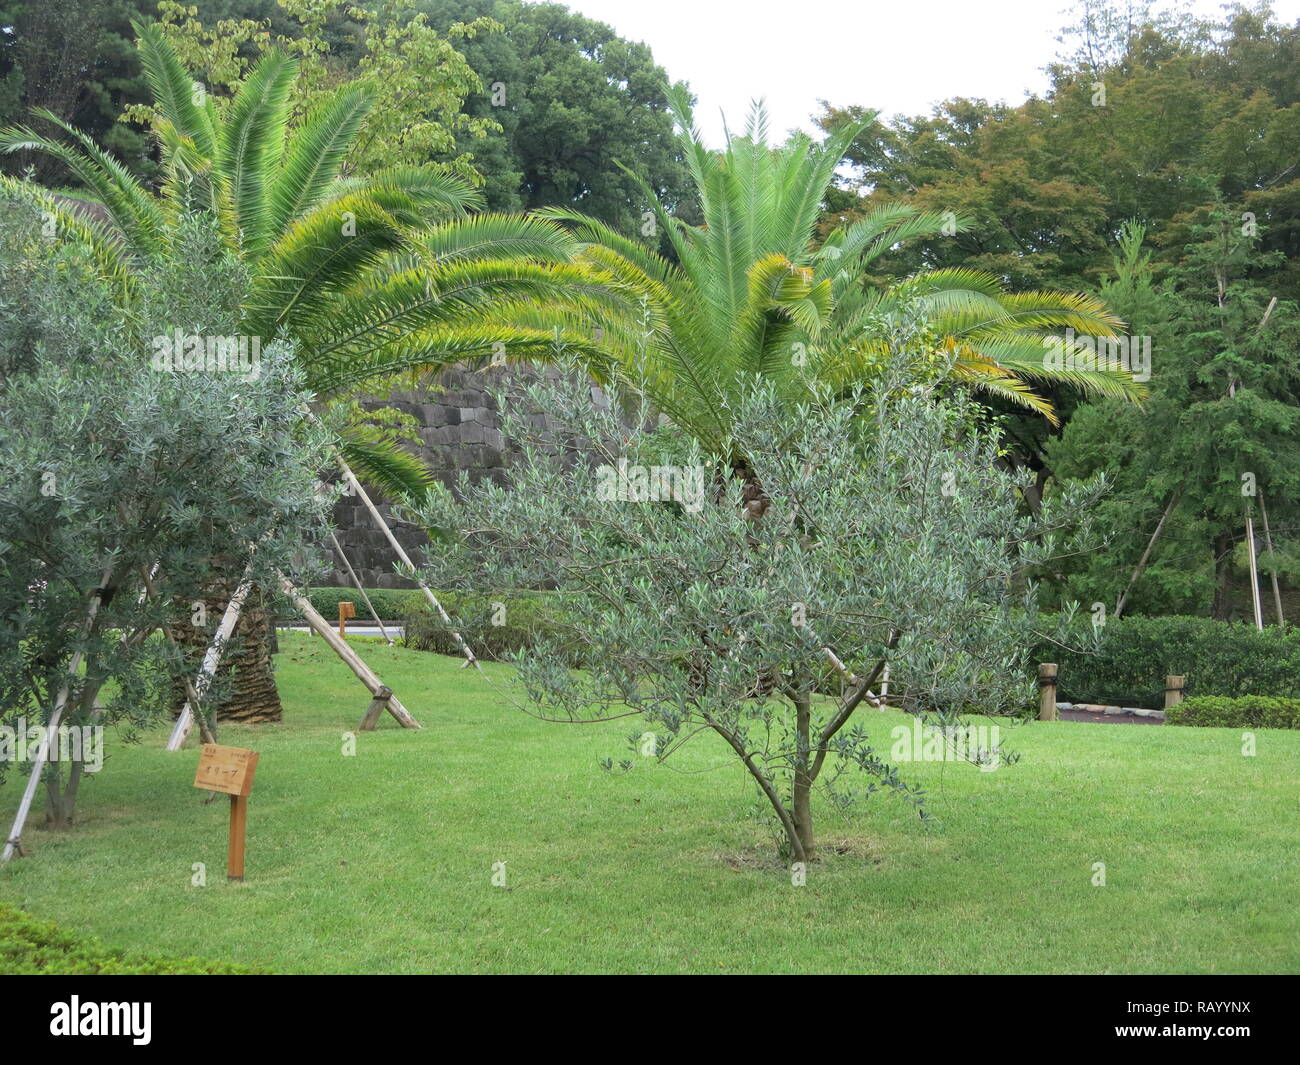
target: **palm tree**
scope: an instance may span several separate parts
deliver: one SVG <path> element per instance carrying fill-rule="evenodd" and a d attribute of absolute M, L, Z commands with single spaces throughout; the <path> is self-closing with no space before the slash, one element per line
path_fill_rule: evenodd
<path fill-rule="evenodd" d="M 610 358 L 625 377 L 636 383 L 662 412 L 717 454 L 729 454 L 731 398 L 748 377 L 763 376 L 798 395 L 810 376 L 845 390 L 877 371 L 889 348 L 880 323 L 906 310 L 923 317 L 955 380 L 1054 416 L 1049 403 L 1033 392 L 1030 382 L 1064 383 L 1087 392 L 1138 399 L 1143 389 L 1121 370 L 1054 370 L 1044 364 L 1044 337 L 1067 326 L 1084 335 L 1111 337 L 1120 323 L 1098 299 L 1061 292 L 1006 293 L 997 278 L 971 270 L 942 270 L 922 274 L 880 291 L 863 282 L 864 270 L 873 260 L 901 241 L 966 227 L 967 221 L 899 205 L 880 208 L 830 235 L 819 247 L 814 240 L 821 204 L 836 167 L 861 126 L 845 126 L 819 146 L 800 134 L 779 149 L 768 147 L 765 110 L 756 104 L 742 136 L 729 136 L 724 151 L 711 151 L 701 142 L 685 92 L 670 93 L 681 142 L 701 206 L 703 224 L 692 226 L 672 216 L 650 188 L 644 190 L 674 249 L 675 263 L 595 220 L 568 209 L 542 210 L 541 217 L 567 223 L 583 244 L 583 259 L 617 282 L 611 299 L 620 306 L 609 327 Z"/>
<path fill-rule="evenodd" d="M 46 110 L 37 114 L 61 129 L 69 141 L 50 139 L 25 126 L 0 131 L 0 151 L 39 151 L 61 162 L 104 205 L 106 220 L 89 219 L 37 188 L 5 179 L 38 201 L 63 237 L 88 244 L 116 294 L 124 321 L 140 321 L 139 277 L 164 265 L 180 238 L 180 220 L 189 210 L 209 211 L 218 219 L 223 238 L 251 277 L 241 312 L 243 333 L 267 343 L 280 336 L 292 341 L 308 387 L 324 405 L 383 383 L 399 373 L 426 371 L 503 352 L 511 359 L 549 359 L 558 343 L 598 359 L 586 336 L 567 332 L 564 317 L 547 318 L 537 303 L 578 314 L 593 283 L 590 270 L 574 261 L 579 243 L 559 225 L 542 219 L 468 213 L 482 200 L 469 183 L 435 166 L 398 167 L 363 177 L 340 178 L 340 169 L 371 105 L 366 91 L 352 85 L 323 98 L 296 128 L 290 129 L 290 96 L 297 73 L 296 60 L 276 50 L 265 55 L 229 100 L 195 102 L 190 76 L 158 26 L 136 24 L 142 63 L 152 96 L 163 179 L 157 192 L 145 186 L 90 138 Z M 339 449 L 362 477 L 393 493 L 412 495 L 426 489 L 430 474 L 414 457 L 359 421 L 343 429 Z M 235 672 L 235 694 L 223 712 L 251 720 L 279 717 L 279 704 L 268 671 L 265 627 L 252 609 L 238 631 L 246 651 Z M 238 580 L 227 572 L 216 581 L 223 604 Z"/>
<path fill-rule="evenodd" d="M 242 327 L 248 336 L 292 338 L 309 388 L 326 402 L 398 373 L 432 369 L 505 351 L 511 359 L 546 358 L 555 342 L 554 328 L 512 326 L 498 311 L 536 299 L 561 302 L 591 282 L 589 274 L 573 263 L 577 242 L 557 225 L 533 218 L 468 214 L 482 198 L 465 180 L 434 165 L 397 167 L 364 177 L 339 179 L 340 170 L 371 105 L 363 88 L 346 86 L 320 100 L 297 128 L 289 131 L 290 95 L 297 73 L 297 61 L 277 50 L 266 54 L 224 106 L 209 94 L 201 107 L 193 98 L 192 80 L 158 26 L 135 24 L 142 63 L 151 92 L 164 178 L 156 195 L 86 136 L 46 110 L 36 113 L 68 134 L 70 145 L 19 126 L 0 132 L 0 151 L 36 150 L 58 159 L 105 206 L 107 224 L 75 215 L 66 201 L 42 199 L 61 230 L 90 244 L 104 269 L 116 280 L 129 318 L 134 276 L 164 258 L 177 237 L 176 220 L 185 209 L 210 209 L 252 277 Z M 418 492 L 428 474 L 408 456 L 353 427 L 341 441 L 347 459 L 385 488 Z"/>

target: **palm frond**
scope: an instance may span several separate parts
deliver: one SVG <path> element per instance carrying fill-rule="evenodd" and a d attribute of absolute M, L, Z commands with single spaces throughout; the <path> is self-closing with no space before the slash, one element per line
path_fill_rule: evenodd
<path fill-rule="evenodd" d="M 240 244 L 248 256 L 256 258 L 273 238 L 269 189 L 283 152 L 289 95 L 297 70 L 296 61 L 282 51 L 272 50 L 262 58 L 236 92 L 221 130 L 218 148 L 218 172 L 227 191 L 227 207 Z"/>
<path fill-rule="evenodd" d="M 157 112 L 185 138 L 191 141 L 206 158 L 214 158 L 217 149 L 216 138 L 210 112 L 193 103 L 196 84 L 185 70 L 174 48 L 157 24 L 133 21 L 141 63 Z"/>
<path fill-rule="evenodd" d="M 296 331 L 308 326 L 315 317 L 334 305 L 337 297 L 388 256 L 406 247 L 402 228 L 387 210 L 363 195 L 340 199 L 297 220 L 260 260 L 245 310 L 246 326 L 251 334 L 271 338 L 285 328 Z"/>
<path fill-rule="evenodd" d="M 274 240 L 287 226 L 324 199 L 337 177 L 341 166 L 371 105 L 370 94 L 360 86 L 343 87 L 316 106 L 290 139 L 283 164 L 271 182 L 269 232 Z"/>
<path fill-rule="evenodd" d="M 77 139 L 80 149 L 46 138 L 23 126 L 0 130 L 0 151 L 9 152 L 24 150 L 39 151 L 59 160 L 102 202 L 134 252 L 144 259 L 160 251 L 163 222 L 161 210 L 145 189 L 123 165 L 103 151 L 88 137 L 48 110 L 36 110 L 37 114 L 57 125 Z"/>
<path fill-rule="evenodd" d="M 422 461 L 393 442 L 364 426 L 353 425 L 341 435 L 338 446 L 348 464 L 362 481 L 374 486 L 390 499 L 416 504 L 425 496 L 435 480 L 433 474 Z"/>
<path fill-rule="evenodd" d="M 558 223 L 542 217 L 499 214 L 480 214 L 435 225 L 416 239 L 430 267 L 436 268 L 446 263 L 495 259 L 522 259 L 534 262 L 561 263 L 573 261 L 579 250 L 579 240 Z"/>

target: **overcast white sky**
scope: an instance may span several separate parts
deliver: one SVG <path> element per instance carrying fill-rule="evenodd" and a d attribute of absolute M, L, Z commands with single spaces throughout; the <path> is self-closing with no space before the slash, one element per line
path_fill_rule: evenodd
<path fill-rule="evenodd" d="M 696 119 L 711 144 L 721 141 L 721 110 L 734 130 L 742 127 L 752 98 L 765 97 L 776 138 L 796 127 L 814 131 L 809 116 L 819 111 L 819 97 L 838 105 L 859 104 L 887 115 L 924 113 L 935 103 L 956 95 L 1019 103 L 1030 89 L 1041 92 L 1047 85 L 1041 68 L 1057 53 L 1056 34 L 1067 21 L 1068 0 L 801 0 L 562 0 L 572 9 L 613 26 L 622 38 L 645 41 L 671 78 L 687 80 L 698 98 Z M 1273 11 L 1290 23 L 1300 16 L 1300 0 L 1274 0 Z M 1193 9 L 1206 15 L 1219 12 L 1216 0 L 1193 0 Z"/>

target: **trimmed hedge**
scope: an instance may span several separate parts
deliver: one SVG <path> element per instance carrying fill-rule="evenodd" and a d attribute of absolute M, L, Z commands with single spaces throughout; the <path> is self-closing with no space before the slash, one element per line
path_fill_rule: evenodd
<path fill-rule="evenodd" d="M 1238 698 L 1214 696 L 1200 696 L 1187 699 L 1166 711 L 1166 723 L 1176 725 L 1292 729 L 1300 729 L 1300 700 L 1249 696 Z"/>
<path fill-rule="evenodd" d="M 24 911 L 0 901 L 0 975 L 82 975 L 101 974 L 124 975 L 155 974 L 166 975 L 253 975 L 261 971 L 227 963 L 208 961 L 194 957 L 169 958 L 107 948 L 96 938 L 62 931 L 54 922 L 35 918 Z"/>
<path fill-rule="evenodd" d="M 355 624 L 374 624 L 357 588 L 317 587 L 305 590 L 306 597 L 313 607 L 324 616 L 327 621 L 334 622 L 338 616 L 338 603 L 344 601 L 354 602 L 356 609 Z M 405 605 L 410 592 L 404 589 L 365 589 L 381 620 L 386 621 L 399 619 L 404 616 Z M 294 618 L 294 609 L 285 597 L 278 596 L 277 619 Z"/>
<path fill-rule="evenodd" d="M 564 620 L 561 596 L 553 592 L 517 591 L 487 596 L 475 596 L 454 592 L 434 592 L 477 656 L 486 660 L 498 660 L 535 645 L 542 639 L 550 640 L 560 647 L 562 657 L 575 666 L 578 658 L 576 637 Z M 405 629 L 404 645 L 414 649 L 456 656 L 462 654 L 442 621 L 433 611 L 421 592 L 408 593 L 402 618 Z M 504 611 L 497 611 L 495 603 L 504 604 Z M 503 624 L 492 624 L 495 615 Z"/>
<path fill-rule="evenodd" d="M 1263 691 L 1276 698 L 1300 699 L 1300 629 L 1292 626 L 1271 626 L 1260 631 L 1248 624 L 1222 622 L 1200 617 L 1134 617 L 1109 621 L 1104 628 L 1101 649 L 1096 655 L 1069 652 L 1047 643 L 1034 648 L 1032 663 L 1050 661 L 1059 663 L 1059 697 L 1064 701 L 1156 708 L 1163 708 L 1164 678 L 1170 674 L 1187 676 L 1187 695 L 1240 697 Z"/>

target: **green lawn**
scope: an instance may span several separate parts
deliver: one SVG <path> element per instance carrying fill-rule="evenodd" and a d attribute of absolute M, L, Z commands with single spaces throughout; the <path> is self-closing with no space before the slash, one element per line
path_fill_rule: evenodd
<path fill-rule="evenodd" d="M 486 677 L 460 669 L 457 660 L 366 643 L 361 652 L 426 727 L 401 731 L 389 718 L 344 758 L 340 736 L 358 722 L 368 694 L 319 639 L 282 639 L 283 725 L 223 730 L 222 741 L 262 752 L 249 814 L 248 880 L 236 886 L 225 881 L 226 802 L 203 805 L 192 785 L 198 750 L 168 754 L 162 729 L 134 748 L 112 744 L 103 773 L 83 786 L 79 826 L 64 836 L 29 830 L 30 857 L 0 871 L 0 898 L 119 947 L 177 956 L 194 955 L 287 972 L 1300 972 L 1300 732 L 1260 731 L 1256 757 L 1242 757 L 1238 730 L 1063 723 L 1027 725 L 1010 736 L 1023 761 L 989 774 L 959 763 L 908 766 L 904 776 L 925 781 L 939 825 L 924 827 L 901 803 L 883 794 L 849 817 L 818 807 L 824 856 L 800 888 L 769 858 L 774 851 L 745 776 L 710 741 L 686 750 L 676 771 L 643 761 L 628 773 L 602 771 L 598 758 L 623 758 L 637 719 L 581 727 L 537 722 L 514 707 L 507 669 L 488 666 Z M 901 714 L 863 714 L 884 747 Z M 0 794 L 6 825 L 18 798 L 13 776 Z M 208 887 L 190 886 L 194 862 L 207 863 Z M 492 866 L 505 861 L 509 887 L 492 886 Z M 1094 862 L 1106 863 L 1107 886 L 1091 886 Z"/>

